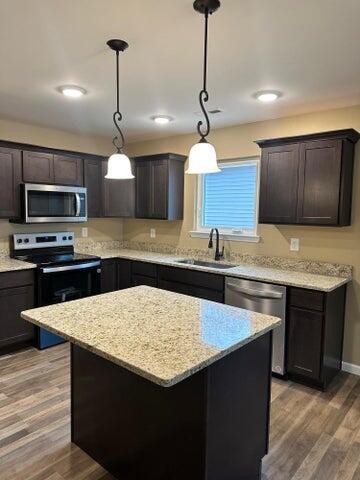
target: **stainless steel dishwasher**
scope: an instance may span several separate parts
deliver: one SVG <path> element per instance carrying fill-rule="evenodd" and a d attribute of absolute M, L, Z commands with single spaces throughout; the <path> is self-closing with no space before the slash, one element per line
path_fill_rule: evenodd
<path fill-rule="evenodd" d="M 228 277 L 226 277 L 225 284 L 225 302 L 226 304 L 253 311 L 279 317 L 283 320 L 281 325 L 273 330 L 273 348 L 272 369 L 274 373 L 281 375 L 285 375 L 285 325 L 286 299 L 286 287 L 253 281 Z"/>

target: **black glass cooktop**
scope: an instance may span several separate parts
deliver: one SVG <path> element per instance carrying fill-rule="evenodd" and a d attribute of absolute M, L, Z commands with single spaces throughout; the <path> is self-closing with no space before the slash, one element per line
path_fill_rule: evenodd
<path fill-rule="evenodd" d="M 58 253 L 54 254 L 46 253 L 39 254 L 29 254 L 16 257 L 19 258 L 17 259 L 33 263 L 39 266 L 50 265 L 60 265 L 85 262 L 88 262 L 92 260 L 100 260 L 98 256 L 75 253 Z"/>

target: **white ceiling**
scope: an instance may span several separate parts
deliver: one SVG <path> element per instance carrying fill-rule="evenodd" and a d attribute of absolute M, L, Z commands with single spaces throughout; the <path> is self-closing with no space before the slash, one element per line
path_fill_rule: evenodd
<path fill-rule="evenodd" d="M 81 133 L 112 135 L 112 113 L 115 107 L 115 56 L 104 43 L 111 38 L 122 38 L 129 42 L 130 47 L 121 57 L 121 109 L 124 115 L 123 128 L 128 140 L 158 137 L 193 131 L 199 118 L 198 92 L 201 87 L 203 18 L 192 10 L 192 0 L 1 0 L 0 11 L 0 117 L 9 118 Z M 210 20 L 209 80 L 210 108 L 221 108 L 224 112 L 212 117 L 213 128 L 311 111 L 360 103 L 360 0 L 222 0 L 222 7 Z M 78 84 L 90 92 L 80 100 L 68 100 L 55 90 L 58 85 Z M 253 93 L 264 88 L 283 91 L 283 97 L 273 105 L 261 104 L 252 97 Z M 155 124 L 148 118 L 154 114 L 167 114 L 176 118 L 165 128 Z"/>

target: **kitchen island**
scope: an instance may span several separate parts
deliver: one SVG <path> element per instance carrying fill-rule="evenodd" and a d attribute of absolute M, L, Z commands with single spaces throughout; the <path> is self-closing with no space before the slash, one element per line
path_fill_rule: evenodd
<path fill-rule="evenodd" d="M 143 286 L 21 312 L 23 318 L 71 341 L 71 416 L 72 440 L 116 477 L 125 480 L 231 480 L 259 480 L 261 473 L 261 461 L 268 449 L 268 440 L 271 370 L 271 331 L 281 323 L 277 318 L 149 287 Z"/>

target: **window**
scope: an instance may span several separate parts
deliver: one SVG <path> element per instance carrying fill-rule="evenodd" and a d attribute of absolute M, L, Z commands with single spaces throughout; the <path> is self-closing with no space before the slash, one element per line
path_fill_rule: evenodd
<path fill-rule="evenodd" d="M 228 238 L 241 240 L 258 241 L 257 230 L 258 192 L 259 159 L 250 159 L 220 164 L 221 172 L 216 174 L 198 175 L 198 185 L 196 213 L 196 232 L 191 232 L 192 236 L 206 236 L 212 227 L 216 227 Z"/>

